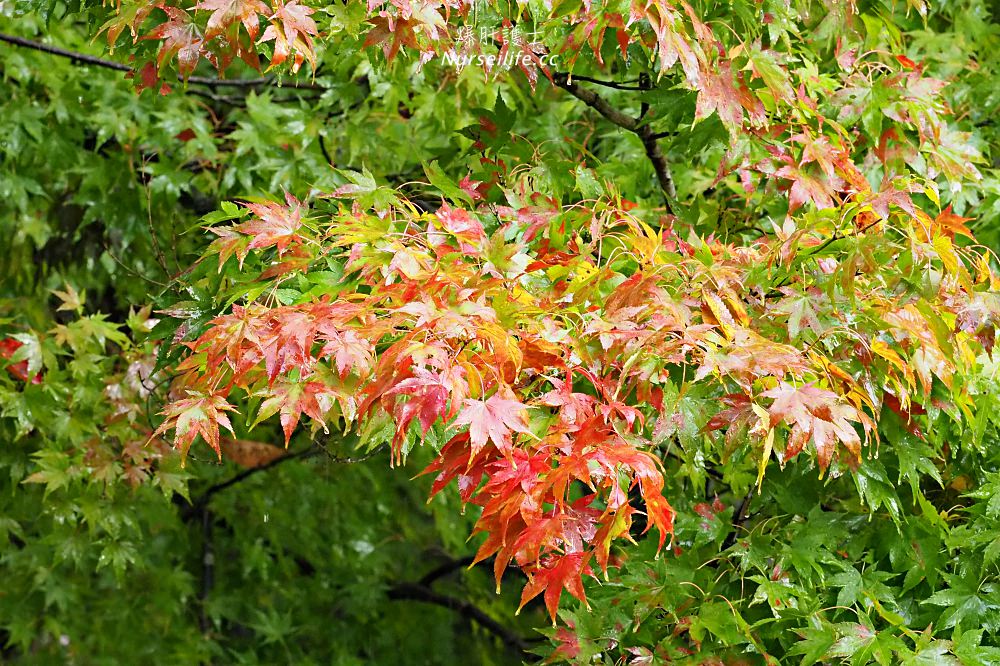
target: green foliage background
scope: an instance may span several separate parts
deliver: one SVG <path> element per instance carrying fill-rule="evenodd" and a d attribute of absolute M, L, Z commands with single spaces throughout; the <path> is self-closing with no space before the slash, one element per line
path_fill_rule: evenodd
<path fill-rule="evenodd" d="M 536 92 L 515 81 L 487 83 L 469 73 L 444 87 L 439 67 L 389 66 L 349 48 L 321 50 L 316 90 L 279 86 L 236 89 L 176 85 L 172 95 L 136 94 L 122 73 L 4 44 L 0 57 L 0 334 L 21 336 L 25 357 L 45 381 L 32 385 L 0 372 L 0 655 L 14 663 L 518 663 L 525 657 L 459 609 L 399 598 L 402 587 L 443 566 L 456 565 L 425 588 L 482 609 L 529 649 L 546 655 L 560 639 L 536 604 L 517 616 L 518 573 L 497 596 L 489 571 L 461 566 L 476 546 L 464 540 L 473 522 L 450 493 L 426 505 L 429 479 L 409 479 L 431 458 L 417 448 L 403 469 L 390 469 L 385 451 L 352 463 L 353 442 L 332 432 L 325 440 L 334 456 L 306 454 L 218 490 L 243 472 L 236 465 L 195 457 L 184 470 L 166 453 L 143 484 L 128 485 L 122 457 L 136 424 L 154 425 L 159 398 L 154 373 L 129 384 L 128 371 L 167 331 L 149 331 L 147 304 L 192 310 L 204 323 L 230 295 L 175 291 L 168 285 L 197 258 L 209 239 L 197 230 L 199 219 L 226 200 L 334 189 L 351 169 L 433 200 L 422 165 L 436 160 L 448 174 L 478 169 L 473 143 L 479 106 L 510 130 L 497 150 L 513 163 L 532 163 L 539 189 L 564 200 L 588 194 L 591 172 L 576 169 L 581 148 L 593 158 L 585 166 L 641 204 L 659 196 L 641 145 L 541 80 Z M 882 449 L 855 474 L 818 482 L 814 470 L 793 465 L 769 474 L 760 494 L 748 493 L 757 473 L 754 461 L 737 459 L 718 469 L 709 465 L 716 453 L 700 434 L 712 397 L 687 394 L 673 405 L 685 417 L 678 457 L 667 461 L 667 495 L 679 513 L 674 551 L 654 558 L 651 539 L 626 550 L 624 568 L 610 581 L 588 583 L 591 609 L 569 606 L 562 617 L 582 635 L 580 660 L 602 660 L 611 641 L 639 665 L 667 655 L 681 663 L 716 655 L 731 664 L 762 647 L 790 663 L 1000 664 L 1000 455 L 992 419 L 1000 410 L 994 367 L 977 379 L 979 422 L 963 433 L 932 410 L 927 441 L 906 434 L 899 422 L 882 423 L 908 445 Z M 897 3 L 864 2 L 872 42 L 925 63 L 931 74 L 951 81 L 946 93 L 972 143 L 986 156 L 981 186 L 945 194 L 957 213 L 972 217 L 979 242 L 1000 248 L 1000 184 L 995 166 L 1000 110 L 1000 8 L 975 0 L 934 3 L 926 21 Z M 726 210 L 733 184 L 710 185 L 725 146 L 723 125 L 712 118 L 667 146 L 680 192 L 694 202 L 690 221 L 699 232 L 747 237 Z M 100 56 L 92 36 L 106 9 L 56 4 L 0 2 L 0 31 Z M 644 101 L 674 110 L 660 117 L 665 131 L 691 126 L 692 97 L 660 90 Z M 147 407 L 122 414 L 106 383 L 117 376 Z M 354 3 L 329 7 L 346 34 L 364 18 Z M 703 646 L 700 656 L 683 655 L 672 642 L 677 623 Z M 69 284 L 86 298 L 65 308 L 52 292 Z M 740 4 L 713 7 L 741 30 Z M 735 510 L 751 514 L 744 531 L 730 538 Z M 280 442 L 277 427 L 264 426 L 252 438 Z M 625 93 L 608 95 L 623 106 L 639 103 Z M 290 449 L 305 452 L 311 443 L 302 435 Z M 701 507 L 718 497 L 722 510 Z"/>

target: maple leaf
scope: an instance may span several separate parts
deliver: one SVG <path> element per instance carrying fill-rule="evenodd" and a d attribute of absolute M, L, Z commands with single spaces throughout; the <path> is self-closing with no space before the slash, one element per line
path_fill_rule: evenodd
<path fill-rule="evenodd" d="M 841 402 L 840 398 L 833 392 L 810 385 L 798 387 L 782 382 L 779 386 L 764 392 L 763 396 L 774 400 L 768 410 L 771 428 L 783 421 L 792 426 L 792 439 L 812 437 L 820 469 L 824 470 L 829 466 L 836 442 L 840 440 L 856 460 L 860 460 L 861 441 L 851 422 L 867 422 L 854 406 Z"/>
<path fill-rule="evenodd" d="M 922 189 L 914 185 L 902 188 L 897 187 L 896 183 L 887 179 L 882 185 L 878 194 L 864 193 L 864 197 L 875 212 L 884 220 L 888 220 L 890 206 L 895 205 L 911 216 L 916 216 L 916 210 L 908 191 L 922 191 Z"/>
<path fill-rule="evenodd" d="M 525 415 L 526 405 L 515 399 L 509 389 L 505 391 L 499 391 L 486 400 L 465 399 L 461 410 L 452 425 L 457 426 L 468 425 L 474 455 L 490 440 L 502 452 L 509 455 L 512 445 L 511 432 L 530 433 Z M 508 398 L 501 394 L 506 393 Z"/>
<path fill-rule="evenodd" d="M 283 63 L 294 49 L 293 73 L 298 71 L 304 60 L 308 60 L 314 69 L 316 60 L 312 37 L 318 35 L 318 28 L 310 16 L 316 10 L 298 3 L 296 0 L 286 3 L 282 0 L 276 0 L 275 12 L 269 17 L 270 23 L 258 43 L 274 41 L 274 50 L 268 70 Z"/>
<path fill-rule="evenodd" d="M 174 431 L 173 447 L 181 451 L 182 465 L 193 442 L 200 434 L 221 459 L 219 427 L 224 427 L 232 433 L 233 431 L 227 412 L 237 409 L 228 403 L 224 396 L 218 393 L 200 393 L 196 391 L 187 390 L 188 397 L 171 403 L 160 413 L 166 417 L 150 438 L 151 440 L 171 429 Z"/>
<path fill-rule="evenodd" d="M 176 56 L 178 63 L 178 71 L 185 79 L 193 72 L 205 50 L 205 40 L 200 29 L 187 12 L 179 8 L 165 5 L 160 7 L 168 16 L 168 20 L 152 29 L 143 39 L 162 39 L 163 43 L 157 55 L 157 67 L 162 68 L 165 62 Z"/>
<path fill-rule="evenodd" d="M 240 269 L 242 270 L 245 259 L 249 252 L 249 244 L 251 239 L 240 233 L 233 227 L 213 227 L 208 230 L 218 236 L 208 248 L 207 253 L 217 253 L 219 258 L 218 269 L 220 273 L 226 261 L 233 256 L 237 256 Z"/>
<path fill-rule="evenodd" d="M 488 188 L 489 184 L 473 180 L 467 175 L 460 181 L 459 186 L 473 201 L 484 199 L 484 193 Z"/>
<path fill-rule="evenodd" d="M 789 213 L 793 212 L 805 204 L 810 202 L 820 209 L 830 208 L 835 205 L 834 196 L 836 189 L 840 187 L 842 183 L 836 176 L 832 179 L 822 174 L 813 174 L 799 167 L 791 166 L 784 166 L 775 173 L 775 175 L 793 181 L 789 193 Z"/>
<path fill-rule="evenodd" d="M 727 428 L 732 429 L 736 426 L 746 425 L 748 420 L 754 416 L 751 397 L 745 394 L 739 393 L 737 394 L 728 394 L 722 397 L 721 402 L 727 407 L 714 414 L 705 426 L 703 430 L 712 431 Z"/>
<path fill-rule="evenodd" d="M 733 82 L 732 62 L 725 60 L 720 60 L 715 67 L 702 72 L 702 78 L 699 85 L 699 92 L 696 104 L 695 118 L 699 120 L 709 117 L 713 111 L 717 113 L 721 121 L 733 132 L 743 125 L 743 107 L 740 102 L 740 94 Z"/>
<path fill-rule="evenodd" d="M 957 310 L 955 325 L 956 329 L 972 334 L 978 339 L 988 353 L 992 353 L 995 340 L 995 324 L 1000 318 L 1000 299 L 996 294 L 986 293 L 977 293 L 972 299 Z"/>
<path fill-rule="evenodd" d="M 106 30 L 108 45 L 113 48 L 116 41 L 127 26 L 134 40 L 138 39 L 138 29 L 156 6 L 150 3 L 140 1 L 138 2 L 130 2 L 118 3 L 118 10 L 115 16 L 101 26 L 97 34 Z"/>
<path fill-rule="evenodd" d="M 353 330 L 348 330 L 341 332 L 336 330 L 325 333 L 325 341 L 320 353 L 321 357 L 333 356 L 339 375 L 343 380 L 352 370 L 363 376 L 370 371 L 374 363 L 373 346 L 367 339 L 361 337 Z"/>
<path fill-rule="evenodd" d="M 761 79 L 770 91 L 776 101 L 790 101 L 794 99 L 794 94 L 787 69 L 783 62 L 788 57 L 774 50 L 761 48 L 759 38 L 750 50 L 748 63 L 754 76 Z"/>
<path fill-rule="evenodd" d="M 374 26 L 366 35 L 363 47 L 367 48 L 371 46 L 380 45 L 387 60 L 391 62 L 403 46 L 419 49 L 414 28 L 419 25 L 417 21 L 408 18 L 390 17 L 384 14 L 368 20 Z"/>
<path fill-rule="evenodd" d="M 398 404 L 395 412 L 397 427 L 394 445 L 398 448 L 409 425 L 416 417 L 419 421 L 424 435 L 439 417 L 450 418 L 453 414 L 446 413 L 446 407 L 450 397 L 453 401 L 452 413 L 455 411 L 454 405 L 460 404 L 468 392 L 468 386 L 464 378 L 465 370 L 458 365 L 446 371 L 438 373 L 419 368 L 414 371 L 414 376 L 403 380 L 386 392 L 386 396 L 398 395 L 409 397 L 406 401 Z"/>
<path fill-rule="evenodd" d="M 655 33 L 661 71 L 666 71 L 679 62 L 690 85 L 697 87 L 700 80 L 700 69 L 698 63 L 698 56 L 695 50 L 699 46 L 687 36 L 680 14 L 669 7 L 667 2 L 660 0 L 650 0 L 644 3 L 633 2 L 626 27 L 642 20 L 648 20 Z"/>
<path fill-rule="evenodd" d="M 484 240 L 486 235 L 481 223 L 467 211 L 463 209 L 453 209 L 445 202 L 434 215 L 444 230 L 452 234 L 461 240 L 463 251 L 474 251 L 477 244 Z"/>
<path fill-rule="evenodd" d="M 638 485 L 645 504 L 648 521 L 644 532 L 655 526 L 659 534 L 658 549 L 663 547 L 667 535 L 673 533 L 673 525 L 674 511 L 662 494 L 664 480 L 657 466 L 657 462 L 651 455 L 632 446 L 616 436 L 609 441 L 604 441 L 594 452 L 593 460 L 603 467 L 612 486 L 612 492 L 608 502 L 609 508 L 616 508 L 623 505 L 627 500 L 625 493 L 619 486 L 618 474 L 623 469 L 632 471 L 631 484 Z"/>
<path fill-rule="evenodd" d="M 301 371 L 310 369 L 315 359 L 310 352 L 317 332 L 317 322 L 314 317 L 293 307 L 273 309 L 268 315 L 266 323 L 258 333 L 258 348 L 265 363 L 268 379 L 273 382 L 278 375 L 297 369 Z"/>
<path fill-rule="evenodd" d="M 964 223 L 976 219 L 958 216 L 952 212 L 952 206 L 949 204 L 934 220 L 934 225 L 939 231 L 953 240 L 957 234 L 963 235 L 971 239 L 975 240 L 972 233 Z"/>
<path fill-rule="evenodd" d="M 829 179 L 833 179 L 835 175 L 835 168 L 841 160 L 841 153 L 830 142 L 829 138 L 825 136 L 815 136 L 809 132 L 804 132 L 791 137 L 791 142 L 802 144 L 802 155 L 799 163 L 800 167 L 812 162 L 818 165 L 820 169 Z"/>
<path fill-rule="evenodd" d="M 266 397 L 260 407 L 254 425 L 278 413 L 285 438 L 285 449 L 289 446 L 290 439 L 303 413 L 310 417 L 321 425 L 325 425 L 324 414 L 329 410 L 337 396 L 335 391 L 319 381 L 298 381 L 284 380 L 262 392 Z"/>
<path fill-rule="evenodd" d="M 640 485 L 640 489 L 645 505 L 645 509 L 648 520 L 644 533 L 649 531 L 654 526 L 658 529 L 658 550 L 663 548 L 667 535 L 673 533 L 674 519 L 675 513 L 670 504 L 662 494 L 662 481 L 658 484 L 645 483 Z"/>
<path fill-rule="evenodd" d="M 246 203 L 242 205 L 257 217 L 233 227 L 236 232 L 253 237 L 246 249 L 262 249 L 275 246 L 280 256 L 291 243 L 303 240 L 297 233 L 302 226 L 302 204 L 290 194 L 286 194 L 286 206 L 274 202 L 256 203 Z M 228 251 L 229 247 L 228 243 L 222 246 Z"/>
<path fill-rule="evenodd" d="M 533 570 L 522 593 L 519 610 L 533 598 L 544 592 L 545 604 L 554 625 L 556 621 L 559 602 L 563 588 L 586 605 L 587 601 L 582 579 L 583 574 L 590 573 L 588 564 L 592 554 L 588 552 L 572 552 L 566 554 L 549 557 L 545 564 Z"/>
<path fill-rule="evenodd" d="M 242 23 L 252 41 L 257 38 L 260 22 L 259 15 L 268 11 L 268 7 L 260 0 L 202 0 L 192 7 L 197 10 L 204 10 L 213 12 L 207 22 L 205 33 L 205 39 L 210 39 L 223 33 L 232 25 L 236 23 Z"/>
<path fill-rule="evenodd" d="M 650 19 L 657 37 L 657 45 L 659 53 L 661 72 L 669 69 L 679 61 L 689 84 L 695 87 L 700 83 L 701 75 L 695 50 L 689 42 L 687 37 L 677 30 L 679 21 L 677 16 L 665 13 L 657 23 Z"/>
<path fill-rule="evenodd" d="M 580 641 L 578 635 L 574 632 L 575 625 L 570 619 L 567 623 L 568 627 L 560 627 L 556 629 L 551 640 L 558 646 L 549 658 L 553 661 L 559 658 L 571 663 L 578 657 L 581 651 Z M 639 666 L 633 659 L 632 664 Z"/>
<path fill-rule="evenodd" d="M 788 331 L 790 339 L 795 340 L 799 338 L 804 324 L 817 335 L 822 335 L 824 330 L 813 304 L 817 302 L 822 302 L 823 294 L 818 288 L 811 288 L 805 292 L 800 292 L 787 287 L 782 287 L 779 291 L 787 296 L 774 307 L 775 312 L 788 315 Z"/>
<path fill-rule="evenodd" d="M 8 365 L 6 369 L 12 376 L 23 381 L 30 381 L 34 384 L 40 384 L 42 380 L 42 374 L 37 372 L 32 376 L 30 367 L 32 363 L 30 359 L 24 357 L 28 350 L 26 349 L 17 355 L 22 359 Z M 0 358 L 7 359 L 12 359 L 20 348 L 24 347 L 24 343 L 14 338 L 5 338 L 0 340 Z"/>
<path fill-rule="evenodd" d="M 562 422 L 569 426 L 577 427 L 593 415 L 596 401 L 594 397 L 589 395 L 572 391 L 572 382 L 568 380 L 564 381 L 554 378 L 549 378 L 550 383 L 557 388 L 544 394 L 538 398 L 538 403 L 543 405 L 560 408 L 559 414 Z"/>
<path fill-rule="evenodd" d="M 920 404 L 912 404 L 909 408 L 902 403 L 896 396 L 890 393 L 886 393 L 883 398 L 883 405 L 887 407 L 899 417 L 907 431 L 923 440 L 924 437 L 918 423 L 913 419 L 914 415 L 919 415 L 926 414 L 926 410 Z"/>
<path fill-rule="evenodd" d="M 717 349 L 713 344 L 715 338 L 706 338 L 703 344 L 708 347 L 701 365 L 696 372 L 696 377 L 700 379 L 714 372 L 730 374 L 745 381 L 755 377 L 760 377 L 768 375 L 783 376 L 788 373 L 801 374 L 807 367 L 804 359 L 799 350 L 789 345 L 780 344 L 766 339 L 750 329 L 737 328 L 732 342 L 726 342 Z"/>
<path fill-rule="evenodd" d="M 505 63 L 516 63 L 518 67 L 525 75 L 533 91 L 537 83 L 539 68 L 551 79 L 551 75 L 548 68 L 540 59 L 539 54 L 545 54 L 545 46 L 538 43 L 531 43 L 517 32 L 512 34 L 510 21 L 504 19 L 504 29 L 500 31 L 498 37 L 501 44 L 494 70 L 502 70 Z"/>
<path fill-rule="evenodd" d="M 488 468 L 489 480 L 483 489 L 483 493 L 501 496 L 508 496 L 519 490 L 530 494 L 538 487 L 544 484 L 551 484 L 551 477 L 546 478 L 545 473 L 551 471 L 551 459 L 549 453 L 530 453 L 523 449 L 518 448 L 513 450 L 509 458 L 499 458 L 489 463 Z"/>
<path fill-rule="evenodd" d="M 467 431 L 456 435 L 446 443 L 435 460 L 422 470 L 418 476 L 438 472 L 429 494 L 432 498 L 439 493 L 452 481 L 456 481 L 462 503 L 469 502 L 486 474 L 490 462 L 486 456 L 470 457 L 469 435 Z"/>

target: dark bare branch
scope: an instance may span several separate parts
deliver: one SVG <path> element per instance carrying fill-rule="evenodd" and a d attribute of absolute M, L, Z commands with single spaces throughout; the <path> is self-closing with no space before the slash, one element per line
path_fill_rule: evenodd
<path fill-rule="evenodd" d="M 408 600 L 436 605 L 453 610 L 472 620 L 494 635 L 509 648 L 518 652 L 522 659 L 536 661 L 537 656 L 529 652 L 530 642 L 499 623 L 478 607 L 468 601 L 447 595 L 441 594 L 423 585 L 416 583 L 398 583 L 388 589 L 388 598 L 392 600 Z"/>
<path fill-rule="evenodd" d="M 743 530 L 746 522 L 749 518 L 749 509 L 754 490 L 752 486 L 750 489 L 735 508 L 732 521 L 732 527 L 721 546 L 720 551 L 726 551 L 735 544 L 741 530 Z"/>
<path fill-rule="evenodd" d="M 437 580 L 457 570 L 469 567 L 473 563 L 475 558 L 471 556 L 464 557 L 450 560 L 437 567 L 429 572 L 421 578 L 418 584 L 422 586 L 428 587 Z"/>
<path fill-rule="evenodd" d="M 195 500 L 193 504 L 196 509 L 207 505 L 212 496 L 245 480 L 250 477 L 293 460 L 313 457 L 321 453 L 320 449 L 310 447 L 300 451 L 282 456 L 263 465 L 244 470 L 227 480 L 211 486 Z"/>
<path fill-rule="evenodd" d="M 11 35 L 0 33 L 0 41 L 14 45 L 69 59 L 76 63 L 101 67 L 117 71 L 131 72 L 135 70 L 124 64 L 81 53 L 45 44 L 32 40 Z M 186 79 L 178 79 L 189 84 L 203 85 L 215 88 L 227 87 L 232 88 L 251 88 L 275 84 L 275 78 L 267 77 L 248 79 L 225 79 L 195 76 L 191 76 Z M 325 90 L 326 88 L 317 84 L 307 83 L 290 82 L 281 84 L 282 88 L 313 90 Z"/>
<path fill-rule="evenodd" d="M 564 73 L 557 73 L 552 76 L 555 85 L 565 90 L 591 108 L 612 123 L 637 135 L 641 141 L 646 154 L 652 165 L 664 197 L 664 201 L 668 212 L 672 212 L 672 202 L 677 195 L 667 161 L 657 143 L 658 135 L 652 131 L 649 125 L 643 122 L 642 115 L 638 119 L 631 117 L 614 107 L 598 94 L 579 85 Z"/>
<path fill-rule="evenodd" d="M 596 111 L 610 122 L 624 129 L 637 133 L 639 132 L 639 123 L 633 118 L 622 112 L 614 107 L 598 94 L 588 89 L 582 87 L 563 73 L 557 73 L 553 75 L 553 80 L 557 86 L 565 90 Z"/>
<path fill-rule="evenodd" d="M 619 82 L 603 80 L 575 74 L 571 76 L 573 79 L 615 89 L 629 91 L 641 91 L 647 89 L 636 84 L 638 79 L 627 81 Z M 559 75 L 568 76 L 565 73 Z"/>

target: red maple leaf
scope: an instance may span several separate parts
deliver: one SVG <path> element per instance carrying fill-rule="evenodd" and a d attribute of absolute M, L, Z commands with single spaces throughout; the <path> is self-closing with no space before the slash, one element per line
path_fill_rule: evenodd
<path fill-rule="evenodd" d="M 163 5 L 161 9 L 167 14 L 168 20 L 154 28 L 142 39 L 162 39 L 163 43 L 157 55 L 157 64 L 160 69 L 164 64 L 176 55 L 178 63 L 177 70 L 185 78 L 193 72 L 205 50 L 205 40 L 200 29 L 187 12 L 177 7 Z"/>
<path fill-rule="evenodd" d="M 30 381 L 34 384 L 38 384 L 42 382 L 42 377 L 41 373 L 36 373 L 33 377 L 29 377 L 29 364 L 28 360 L 21 360 L 7 366 L 7 371 L 16 378 L 25 381 Z M 23 343 L 13 338 L 5 338 L 0 341 L 0 358 L 8 359 L 12 358 L 16 351 L 23 346 Z"/>
<path fill-rule="evenodd" d="M 814 174 L 802 168 L 788 165 L 778 170 L 775 175 L 790 180 L 792 184 L 789 193 L 789 213 L 793 212 L 803 205 L 812 202 L 818 209 L 832 208 L 835 204 L 834 198 L 835 190 L 843 183 L 835 176 L 831 178 L 823 174 Z"/>
<path fill-rule="evenodd" d="M 287 4 L 280 0 L 276 0 L 275 12 L 268 18 L 271 22 L 262 36 L 259 43 L 274 41 L 274 49 L 269 68 L 273 68 L 285 61 L 290 53 L 294 50 L 294 61 L 292 71 L 297 72 L 304 60 L 308 59 L 311 65 L 315 69 L 315 55 L 312 37 L 318 35 L 317 25 L 309 16 L 316 11 L 293 0 Z"/>
<path fill-rule="evenodd" d="M 324 414 L 332 404 L 336 393 L 320 381 L 282 381 L 269 388 L 266 393 L 268 397 L 262 402 L 255 424 L 278 413 L 285 438 L 285 448 L 289 445 L 290 439 L 303 413 L 319 423 L 324 424 Z"/>
<path fill-rule="evenodd" d="M 453 424 L 455 426 L 468 425 L 474 456 L 490 439 L 504 454 L 509 454 L 512 446 L 511 432 L 530 433 L 525 416 L 526 405 L 515 399 L 508 389 L 508 397 L 504 397 L 499 391 L 486 400 L 465 399 L 463 403 L 463 407 Z"/>
<path fill-rule="evenodd" d="M 213 12 L 206 23 L 205 39 L 210 39 L 223 33 L 233 24 L 242 23 L 251 40 L 256 39 L 259 31 L 260 22 L 259 15 L 268 11 L 268 6 L 259 0 L 202 0 L 192 7 L 197 10 L 204 10 Z"/>
<path fill-rule="evenodd" d="M 303 240 L 297 233 L 302 225 L 302 204 L 290 194 L 286 194 L 286 207 L 274 202 L 258 203 L 246 203 L 242 205 L 255 214 L 255 218 L 234 227 L 235 230 L 243 234 L 253 236 L 247 249 L 261 249 L 274 246 L 281 255 L 291 242 Z"/>
<path fill-rule="evenodd" d="M 455 209 L 444 202 L 435 215 L 442 228 L 463 241 L 463 249 L 473 250 L 474 246 L 468 243 L 477 243 L 485 239 L 486 234 L 481 223 L 467 211 L 461 208 Z"/>
<path fill-rule="evenodd" d="M 363 47 L 367 48 L 375 45 L 380 45 L 388 61 L 392 60 L 398 53 L 403 45 L 415 49 L 419 48 L 414 30 L 415 21 L 401 18 L 391 21 L 387 18 L 382 16 L 376 16 L 369 21 L 373 26 L 366 36 Z"/>
<path fill-rule="evenodd" d="M 325 343 L 320 353 L 321 357 L 333 357 L 339 374 L 342 379 L 353 371 L 363 375 L 370 371 L 374 363 L 373 346 L 367 339 L 360 337 L 354 330 L 332 331 L 325 333 Z"/>
<path fill-rule="evenodd" d="M 240 269 L 242 269 L 245 259 L 249 252 L 250 239 L 245 235 L 238 232 L 235 227 L 213 227 L 208 230 L 218 236 L 208 248 L 207 253 L 217 253 L 219 257 L 219 272 L 231 256 L 237 256 Z"/>
<path fill-rule="evenodd" d="M 463 375 L 465 371 L 459 365 L 447 371 L 438 373 L 421 368 L 415 369 L 413 377 L 402 380 L 385 394 L 389 395 L 407 396 L 407 401 L 398 403 L 395 410 L 397 429 L 394 445 L 397 449 L 409 425 L 416 417 L 419 421 L 424 435 L 439 417 L 449 417 L 454 414 L 446 414 L 446 409 L 449 398 L 453 399 L 453 405 L 459 404 L 469 390 Z"/>
<path fill-rule="evenodd" d="M 976 219 L 972 218 L 962 217 L 952 212 L 952 206 L 949 204 L 934 220 L 935 226 L 942 233 L 946 235 L 953 240 L 957 234 L 963 235 L 974 240 L 973 234 L 964 223 Z"/>
<path fill-rule="evenodd" d="M 701 77 L 696 51 L 697 45 L 686 33 L 680 14 L 666 6 L 668 3 L 650 1 L 645 3 L 633 2 L 628 22 L 629 26 L 638 21 L 648 20 L 655 33 L 661 72 L 670 69 L 679 61 L 689 84 L 697 87 Z M 628 45 L 628 34 L 619 29 L 617 37 L 620 49 L 625 53 Z"/>
<path fill-rule="evenodd" d="M 215 393 L 200 393 L 188 390 L 188 397 L 171 403 L 161 412 L 166 418 L 151 436 L 151 440 L 171 429 L 175 430 L 173 445 L 175 449 L 179 449 L 183 460 L 194 440 L 201 435 L 217 454 L 221 461 L 221 454 L 219 430 L 220 425 L 233 433 L 230 420 L 226 412 L 236 410 L 227 401 L 223 395 Z"/>
<path fill-rule="evenodd" d="M 720 60 L 714 68 L 709 68 L 703 71 L 696 105 L 695 118 L 700 120 L 709 117 L 713 111 L 717 112 L 721 121 L 730 129 L 739 128 L 743 122 L 743 107 L 740 102 L 740 93 L 734 84 L 733 77 L 732 64 L 726 60 Z"/>
<path fill-rule="evenodd" d="M 861 441 L 851 422 L 866 422 L 855 407 L 841 401 L 836 393 L 810 385 L 798 387 L 782 382 L 779 386 L 764 392 L 762 396 L 775 399 L 769 409 L 771 428 L 783 421 L 792 427 L 790 442 L 793 452 L 811 436 L 817 455 L 819 466 L 823 471 L 829 466 L 837 441 L 842 442 L 856 460 L 860 460 Z"/>
<path fill-rule="evenodd" d="M 545 604 L 554 624 L 556 620 L 560 597 L 564 589 L 583 603 L 587 602 L 582 580 L 583 574 L 590 573 L 588 564 L 592 555 L 588 552 L 574 552 L 550 557 L 544 566 L 540 566 L 531 573 L 529 580 L 522 592 L 520 608 L 539 594 L 544 593 Z"/>

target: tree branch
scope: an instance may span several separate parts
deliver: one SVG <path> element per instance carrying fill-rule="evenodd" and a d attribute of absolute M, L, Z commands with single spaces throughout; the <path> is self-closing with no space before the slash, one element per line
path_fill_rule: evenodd
<path fill-rule="evenodd" d="M 365 455 L 357 457 L 342 457 L 335 454 L 319 441 L 314 441 L 312 446 L 296 452 L 288 454 L 257 467 L 246 469 L 226 480 L 209 487 L 190 504 L 182 514 L 182 519 L 187 520 L 203 511 L 213 496 L 257 474 L 271 469 L 292 460 L 305 459 L 324 454 L 330 461 L 341 464 L 353 464 L 363 462 L 373 457 L 381 451 L 381 447 L 373 450 Z"/>
<path fill-rule="evenodd" d="M 414 601 L 436 605 L 456 611 L 474 621 L 496 637 L 509 648 L 518 652 L 523 660 L 537 660 L 537 656 L 529 652 L 530 643 L 499 623 L 478 607 L 468 601 L 447 595 L 440 594 L 423 585 L 416 583 L 400 583 L 390 587 L 387 594 L 389 599 Z"/>
<path fill-rule="evenodd" d="M 120 63 L 85 54 L 48 45 L 35 41 L 11 35 L 0 33 L 0 41 L 14 45 L 69 59 L 75 63 L 97 66 L 117 71 L 128 72 L 134 72 L 134 68 Z M 191 76 L 185 80 L 178 76 L 178 80 L 191 84 L 203 85 L 215 88 L 223 87 L 238 88 L 247 88 L 270 85 L 274 83 L 274 77 L 266 77 L 251 79 L 225 79 L 195 76 Z M 292 82 L 287 84 L 282 84 L 282 88 L 288 88 L 312 90 L 326 90 L 326 88 L 317 84 Z"/>
<path fill-rule="evenodd" d="M 554 73 L 553 80 L 557 86 L 565 90 L 607 119 L 614 124 L 632 132 L 639 133 L 639 123 L 633 118 L 615 108 L 593 91 L 583 88 L 569 78 L 569 74 L 561 73 Z"/>
<path fill-rule="evenodd" d="M 754 492 L 754 487 L 751 487 L 734 510 L 731 530 L 727 535 L 720 549 L 720 552 L 727 550 L 734 545 L 738 537 L 738 533 L 744 526 L 749 517 L 749 508 Z"/>
<path fill-rule="evenodd" d="M 355 464 L 366 461 L 381 453 L 385 446 L 379 446 L 363 455 L 354 457 L 350 456 L 341 456 L 330 451 L 325 444 L 318 440 L 314 440 L 314 444 L 326 455 L 327 459 L 334 463 L 343 464 Z"/>
<path fill-rule="evenodd" d="M 676 195 L 676 190 L 667 161 L 657 142 L 657 134 L 653 132 L 649 125 L 642 122 L 642 118 L 632 118 L 614 107 L 598 94 L 582 87 L 570 79 L 567 73 L 555 73 L 552 78 L 555 85 L 568 92 L 612 123 L 637 135 L 641 141 L 647 156 L 653 166 L 658 182 L 663 193 L 667 211 L 672 213 L 672 202 Z"/>
<path fill-rule="evenodd" d="M 202 566 L 201 585 L 198 596 L 199 628 L 203 635 L 208 633 L 210 626 L 207 610 L 207 601 L 214 584 L 214 568 L 215 560 L 213 536 L 213 516 L 208 507 L 203 505 L 200 510 L 202 521 Z"/>
<path fill-rule="evenodd" d="M 667 211 L 673 213 L 671 201 L 676 197 L 676 190 L 667 161 L 659 147 L 656 138 L 646 132 L 638 132 L 648 159 L 652 163 L 659 184 L 664 196 L 664 200 Z"/>
<path fill-rule="evenodd" d="M 273 468 L 292 460 L 312 457 L 319 454 L 319 450 L 311 447 L 297 452 L 288 454 L 260 466 L 247 469 L 224 481 L 209 487 L 194 503 L 196 507 L 205 506 L 213 495 L 241 482 L 254 475 Z"/>
<path fill-rule="evenodd" d="M 450 560 L 430 571 L 419 580 L 418 584 L 422 586 L 429 587 L 432 583 L 456 570 L 463 568 L 468 567 L 473 563 L 475 558 L 471 556 L 464 557 Z"/>
<path fill-rule="evenodd" d="M 813 249 L 809 252 L 809 256 L 817 254 L 834 242 L 849 237 L 846 235 L 842 234 L 838 231 L 825 240 L 823 243 Z M 876 217 L 875 220 L 855 232 L 854 236 L 859 236 L 874 226 L 882 222 L 881 218 Z"/>
<path fill-rule="evenodd" d="M 617 82 L 598 79 L 574 74 L 572 77 L 573 79 L 607 87 L 620 90 L 633 91 L 638 91 L 647 90 L 643 87 L 638 85 L 628 85 L 637 83 L 637 80 L 622 82 Z M 568 74 L 562 73 L 555 74 L 568 77 Z"/>

